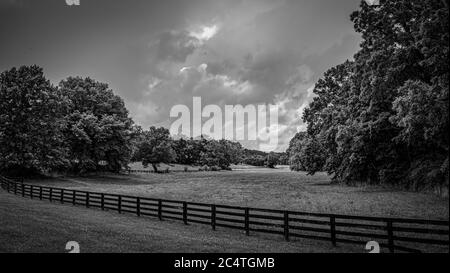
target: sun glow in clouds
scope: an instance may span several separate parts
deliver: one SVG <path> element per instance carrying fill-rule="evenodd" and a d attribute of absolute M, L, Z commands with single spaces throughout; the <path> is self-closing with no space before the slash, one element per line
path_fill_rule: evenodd
<path fill-rule="evenodd" d="M 201 27 L 200 31 L 194 31 L 190 32 L 190 36 L 197 38 L 201 43 L 205 42 L 209 40 L 216 35 L 219 30 L 219 27 L 216 25 L 212 25 L 214 26 L 205 26 Z"/>

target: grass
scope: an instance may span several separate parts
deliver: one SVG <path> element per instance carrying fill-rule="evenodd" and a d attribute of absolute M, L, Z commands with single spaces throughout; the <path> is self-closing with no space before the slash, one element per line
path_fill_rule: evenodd
<path fill-rule="evenodd" d="M 388 216 L 448 220 L 448 198 L 441 198 L 428 194 L 372 187 L 351 187 L 331 184 L 329 177 L 323 172 L 310 177 L 303 173 L 291 172 L 286 168 L 270 169 L 241 166 L 235 166 L 235 170 L 218 172 L 183 172 L 184 166 L 170 166 L 177 170 L 167 174 L 101 175 L 81 177 L 58 177 L 46 179 L 25 180 L 27 184 L 46 185 L 74 189 L 210 203 L 317 212 L 373 216 Z M 296 239 L 288 243 L 283 241 L 282 236 L 263 234 L 246 236 L 240 231 L 219 228 L 215 233 L 208 226 L 194 225 L 186 226 L 179 222 L 167 221 L 160 221 L 150 218 L 139 218 L 133 215 L 121 215 L 116 213 L 26 199 L 0 191 L 0 252 L 64 252 L 67 241 L 78 241 L 82 252 L 275 252 L 365 252 L 363 246 L 341 244 L 333 248 L 329 242 Z"/>
<path fill-rule="evenodd" d="M 80 245 L 81 252 L 188 252 L 203 253 L 226 252 L 268 253 L 275 252 L 291 253 L 312 252 L 365 252 L 362 246 L 343 245 L 336 247 L 332 247 L 329 242 L 306 240 L 297 240 L 285 243 L 279 236 L 259 235 L 245 236 L 242 232 L 226 229 L 220 229 L 213 231 L 208 227 L 200 225 L 192 225 L 186 226 L 181 223 L 166 221 L 160 221 L 149 218 L 140 218 L 130 215 L 122 215 L 115 213 L 51 203 L 28 199 L 13 195 L 0 190 L 0 252 L 42 252 L 61 253 L 66 251 L 65 246 L 68 241 L 77 241 Z"/>
<path fill-rule="evenodd" d="M 155 174 L 107 175 L 87 177 L 70 177 L 41 180 L 25 181 L 31 183 L 86 190 L 179 200 L 267 208 L 296 210 L 301 211 L 371 216 L 384 216 L 449 220 L 449 208 L 448 197 L 443 198 L 428 194 L 389 189 L 378 187 L 354 187 L 331 184 L 330 177 L 323 173 L 319 173 L 314 176 L 309 176 L 301 172 L 291 172 L 287 169 L 242 168 L 234 171 L 210 172 L 172 172 L 168 174 Z"/>

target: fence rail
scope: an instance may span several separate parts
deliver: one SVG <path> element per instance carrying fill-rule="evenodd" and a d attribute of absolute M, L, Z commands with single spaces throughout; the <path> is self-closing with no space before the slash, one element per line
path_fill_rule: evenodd
<path fill-rule="evenodd" d="M 183 221 L 185 225 L 191 223 L 210 225 L 214 231 L 218 227 L 242 230 L 248 235 L 254 232 L 281 235 L 287 242 L 293 238 L 301 238 L 330 241 L 334 247 L 339 243 L 344 243 L 365 245 L 367 241 L 374 240 L 379 242 L 380 246 L 392 252 L 398 251 L 407 252 L 438 251 L 448 251 L 449 243 L 449 221 L 379 217 L 372 217 L 277 210 L 201 203 L 171 200 L 96 192 L 84 191 L 53 187 L 26 184 L 0 176 L 1 187 L 8 192 L 25 197 L 64 204 L 79 205 L 89 208 L 95 208 L 133 214 L 139 217 L 144 216 L 155 217 L 161 220 L 167 219 Z"/>

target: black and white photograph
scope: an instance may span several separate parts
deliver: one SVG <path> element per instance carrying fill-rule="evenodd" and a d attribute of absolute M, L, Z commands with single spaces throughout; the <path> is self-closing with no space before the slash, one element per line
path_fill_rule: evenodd
<path fill-rule="evenodd" d="M 55 254 L 120 253 L 150 254 L 148 258 L 165 262 L 164 268 L 178 272 L 241 272 L 248 269 L 254 272 L 272 272 L 283 267 L 283 256 L 301 260 L 307 254 L 385 256 L 449 254 L 449 0 L 21 0 L 0 0 L 0 253 L 51 253 Z"/>

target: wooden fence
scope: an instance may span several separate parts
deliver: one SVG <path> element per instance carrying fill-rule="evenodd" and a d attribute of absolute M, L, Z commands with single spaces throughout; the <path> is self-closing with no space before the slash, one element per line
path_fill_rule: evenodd
<path fill-rule="evenodd" d="M 449 221 L 434 220 L 355 216 L 278 210 L 188 202 L 96 192 L 74 190 L 20 183 L 0 176 L 1 187 L 10 193 L 36 199 L 65 204 L 77 205 L 104 210 L 112 210 L 121 213 L 130 213 L 141 217 L 144 216 L 155 217 L 161 220 L 168 219 L 182 221 L 186 224 L 193 223 L 210 225 L 214 231 L 218 227 L 242 230 L 248 235 L 254 232 L 276 234 L 284 237 L 287 242 L 293 238 L 302 238 L 329 241 L 335 246 L 339 243 L 359 244 L 363 248 L 368 241 L 374 240 L 378 242 L 382 248 L 387 249 L 391 252 L 399 251 L 404 252 L 449 252 Z"/>

